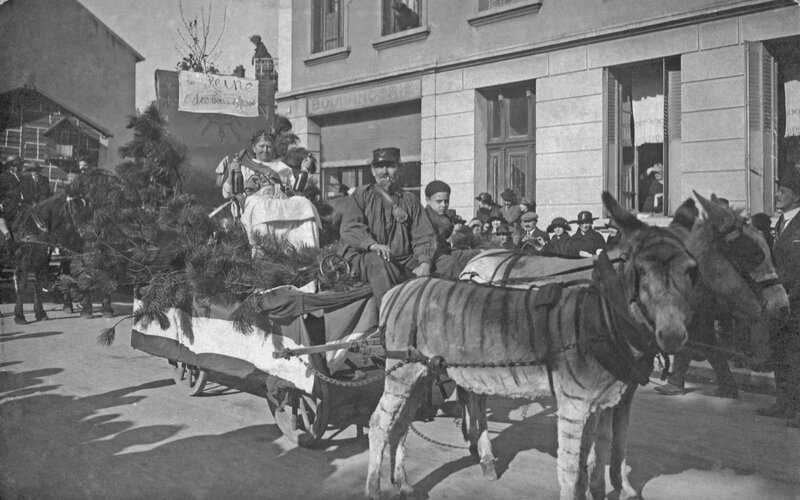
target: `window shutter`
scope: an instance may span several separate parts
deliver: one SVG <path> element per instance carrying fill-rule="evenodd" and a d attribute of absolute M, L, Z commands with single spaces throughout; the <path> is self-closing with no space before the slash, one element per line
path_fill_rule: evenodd
<path fill-rule="evenodd" d="M 611 193 L 619 200 L 621 191 L 620 186 L 619 164 L 621 155 L 619 138 L 620 88 L 620 83 L 610 68 L 604 68 L 604 112 L 605 118 L 604 123 L 606 139 L 604 161 L 605 189 Z"/>
<path fill-rule="evenodd" d="M 764 212 L 771 213 L 774 201 L 773 182 L 776 176 L 777 160 L 776 148 L 777 144 L 775 136 L 777 129 L 775 108 L 776 84 L 776 61 L 761 42 L 747 42 L 746 47 L 747 89 L 747 161 L 746 161 L 748 185 L 747 190 L 747 203 L 750 213 Z"/>

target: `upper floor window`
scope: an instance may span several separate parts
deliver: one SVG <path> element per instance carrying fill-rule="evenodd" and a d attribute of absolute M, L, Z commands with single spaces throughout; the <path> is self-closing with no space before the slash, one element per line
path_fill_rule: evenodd
<path fill-rule="evenodd" d="M 414 28 L 420 27 L 421 5 L 422 0 L 382 0 L 382 36 L 384 36 Z"/>
<path fill-rule="evenodd" d="M 313 0 L 312 25 L 312 53 L 320 52 L 343 47 L 343 4 L 342 0 Z"/>
<path fill-rule="evenodd" d="M 487 93 L 489 108 L 489 141 L 533 138 L 535 134 L 533 122 L 534 118 L 534 94 L 532 85 L 508 86 L 507 87 L 493 91 Z"/>
<path fill-rule="evenodd" d="M 511 4 L 520 3 L 528 0 L 478 0 L 478 10 L 481 11 L 502 7 Z"/>

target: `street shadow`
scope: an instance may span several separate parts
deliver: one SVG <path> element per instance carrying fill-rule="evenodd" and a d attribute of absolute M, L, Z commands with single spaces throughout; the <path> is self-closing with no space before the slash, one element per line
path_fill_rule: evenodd
<path fill-rule="evenodd" d="M 49 368 L 20 372 L 13 372 L 4 370 L 0 371 L 0 393 L 5 393 L 43 384 L 45 377 L 50 377 L 64 371 L 62 368 Z"/>
<path fill-rule="evenodd" d="M 534 401 L 523 399 L 492 397 L 487 402 L 487 423 L 490 430 L 493 423 L 511 424 L 491 439 L 493 453 L 496 459 L 495 467 L 499 479 L 508 469 L 510 464 L 519 453 L 528 450 L 534 449 L 554 457 L 557 453 L 557 426 L 556 409 L 553 397 Z M 465 455 L 436 469 L 414 484 L 415 498 L 427 498 L 430 491 L 438 484 L 457 472 L 469 468 L 474 468 L 476 474 L 482 474 L 478 460 L 465 450 L 458 450 Z M 534 413 L 528 413 L 528 408 L 535 402 L 546 406 Z"/>
<path fill-rule="evenodd" d="M 29 333 L 17 332 L 12 332 L 0 334 L 0 343 L 12 341 L 47 337 L 64 334 L 64 331 L 48 331 L 44 332 Z"/>
<path fill-rule="evenodd" d="M 305 449 L 290 444 L 275 425 L 252 425 L 221 434 L 174 438 L 187 426 L 183 424 L 140 425 L 123 417 L 122 407 L 129 407 L 123 414 L 136 414 L 130 407 L 149 397 L 147 393 L 172 384 L 171 378 L 82 397 L 58 394 L 40 394 L 0 401 L 3 431 L 0 438 L 0 498 L 320 498 L 324 481 L 338 470 L 337 464 L 364 451 L 366 443 L 342 443 L 326 449 Z M 43 377 L 57 373 L 60 369 L 26 371 L 5 386 L 43 390 L 44 386 L 35 386 Z M 187 405 L 187 413 L 173 416 L 166 422 L 191 422 L 193 418 Z M 314 480 L 302 477 L 302 471 L 311 471 Z"/>

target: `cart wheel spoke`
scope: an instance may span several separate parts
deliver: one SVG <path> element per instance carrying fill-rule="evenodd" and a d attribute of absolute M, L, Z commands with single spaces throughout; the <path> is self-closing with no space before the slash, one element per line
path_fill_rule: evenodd
<path fill-rule="evenodd" d="M 313 415 L 309 416 L 309 405 L 304 396 L 301 396 L 298 400 L 298 412 L 302 419 L 305 431 L 312 431 L 312 425 L 313 421 L 312 419 Z"/>

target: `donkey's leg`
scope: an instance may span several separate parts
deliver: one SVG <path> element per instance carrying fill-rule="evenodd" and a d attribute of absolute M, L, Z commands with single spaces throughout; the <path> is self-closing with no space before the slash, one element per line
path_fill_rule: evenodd
<path fill-rule="evenodd" d="M 473 418 L 473 422 L 477 423 L 477 450 L 479 455 L 482 472 L 485 480 L 493 481 L 497 479 L 497 475 L 495 466 L 496 460 L 492 451 L 491 441 L 489 437 L 486 413 L 487 396 L 483 395 L 471 394 L 476 401 L 476 413 Z"/>
<path fill-rule="evenodd" d="M 14 284 L 16 299 L 14 314 L 14 320 L 16 324 L 23 325 L 27 324 L 24 314 L 23 299 L 23 295 L 26 289 L 28 280 L 28 275 L 27 270 L 21 267 L 16 267 L 14 275 Z"/>
<path fill-rule="evenodd" d="M 114 311 L 111 305 L 111 298 L 110 294 L 104 294 L 102 301 L 102 316 L 106 318 L 110 318 L 114 317 Z"/>
<path fill-rule="evenodd" d="M 558 478 L 560 486 L 560 496 L 562 500 L 584 499 L 586 494 L 585 474 L 586 458 L 589 449 L 583 449 L 583 436 L 590 413 L 588 405 L 578 400 L 572 400 L 562 394 L 561 397 L 557 397 L 558 405 L 558 451 L 557 456 Z"/>
<path fill-rule="evenodd" d="M 593 451 L 590 455 L 588 463 L 589 477 L 589 489 L 592 498 L 596 500 L 605 498 L 605 469 L 609 461 L 612 436 L 612 423 L 614 408 L 608 408 L 601 411 L 598 418 L 597 426 L 594 443 Z"/>
<path fill-rule="evenodd" d="M 409 427 L 413 420 L 419 407 L 427 397 L 427 391 L 431 383 L 430 377 L 421 377 L 415 381 L 408 398 L 405 401 L 404 407 L 400 411 L 394 427 L 389 433 L 389 450 L 392 473 L 391 479 L 394 486 L 402 493 L 406 495 L 413 495 L 413 488 L 408 482 L 404 464 L 406 443 Z"/>
<path fill-rule="evenodd" d="M 45 268 L 46 269 L 38 269 L 35 274 L 34 288 L 34 292 L 33 296 L 34 300 L 34 313 L 37 321 L 41 321 L 49 319 L 44 309 L 43 304 L 42 292 L 47 283 L 49 275 L 49 269 Z"/>
<path fill-rule="evenodd" d="M 621 400 L 614 409 L 612 423 L 612 439 L 611 454 L 609 463 L 610 467 L 609 473 L 612 486 L 619 494 L 619 499 L 639 497 L 638 490 L 631 485 L 629 481 L 626 460 L 628 431 L 633 398 L 637 389 L 637 385 L 630 385 L 623 395 Z"/>
<path fill-rule="evenodd" d="M 380 499 L 380 474 L 385 448 L 388 442 L 394 437 L 397 444 L 407 429 L 408 423 L 401 433 L 397 425 L 407 401 L 411 397 L 415 384 L 425 374 L 426 369 L 423 365 L 414 363 L 401 367 L 386 377 L 384 391 L 377 407 L 370 418 L 369 440 L 370 446 L 368 471 L 365 490 L 366 496 L 371 499 Z M 391 367 L 387 362 L 387 368 Z"/>
<path fill-rule="evenodd" d="M 74 311 L 71 295 L 69 289 L 62 290 L 62 311 L 72 314 Z M 71 261 L 67 260 L 63 260 L 60 264 L 60 268 L 59 275 L 70 275 L 71 265 Z"/>

